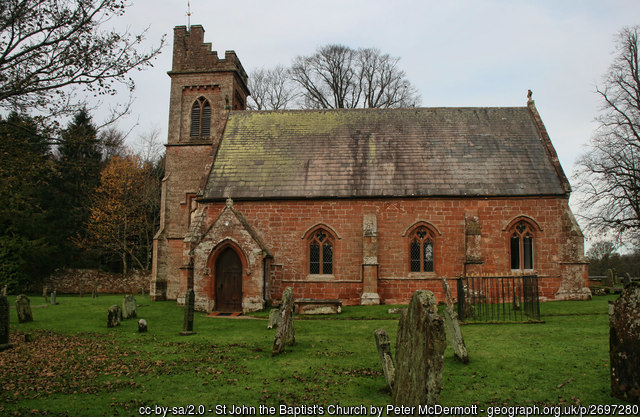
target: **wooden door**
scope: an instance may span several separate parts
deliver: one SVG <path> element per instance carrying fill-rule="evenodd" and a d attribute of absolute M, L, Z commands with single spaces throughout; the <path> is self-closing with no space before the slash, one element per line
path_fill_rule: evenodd
<path fill-rule="evenodd" d="M 242 311 L 242 265 L 239 257 L 233 249 L 227 248 L 221 253 L 216 262 L 215 269 L 216 310 L 223 312 L 238 312 Z"/>

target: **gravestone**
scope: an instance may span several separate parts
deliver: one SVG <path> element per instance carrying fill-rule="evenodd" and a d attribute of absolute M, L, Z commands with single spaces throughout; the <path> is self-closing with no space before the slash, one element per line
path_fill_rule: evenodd
<path fill-rule="evenodd" d="M 183 331 L 180 332 L 180 335 L 191 335 L 197 333 L 193 331 L 194 312 L 195 302 L 195 295 L 193 289 L 189 289 L 186 294 L 185 297 L 184 314 Z"/>
<path fill-rule="evenodd" d="M 137 306 L 136 301 L 134 295 L 128 294 L 124 296 L 122 304 L 122 315 L 123 319 L 136 318 L 137 316 Z"/>
<path fill-rule="evenodd" d="M 93 289 L 92 294 L 92 298 L 94 298 L 94 299 L 98 297 L 98 285 L 96 284 Z"/>
<path fill-rule="evenodd" d="M 293 319 L 293 291 L 291 287 L 286 287 L 284 291 L 280 308 L 280 313 L 278 326 L 275 337 L 272 351 L 272 355 L 275 355 L 284 352 L 285 348 L 285 344 L 292 346 L 295 344 L 295 333 Z"/>
<path fill-rule="evenodd" d="M 46 286 L 44 286 L 42 291 L 42 295 L 45 300 L 45 303 L 49 303 L 49 288 Z"/>
<path fill-rule="evenodd" d="M 462 334 L 457 313 L 454 308 L 449 286 L 446 277 L 442 277 L 442 284 L 445 296 L 446 305 L 444 311 L 445 323 L 448 331 L 450 343 L 453 350 L 455 359 L 466 364 L 469 360 L 465 343 Z"/>
<path fill-rule="evenodd" d="M 29 298 L 23 294 L 19 294 L 16 299 L 16 310 L 19 322 L 22 323 L 29 322 L 33 321 L 32 310 L 31 312 L 30 302 Z"/>
<path fill-rule="evenodd" d="M 607 286 L 611 288 L 614 286 L 615 282 L 615 273 L 613 269 L 608 269 L 607 272 Z"/>
<path fill-rule="evenodd" d="M 51 292 L 50 297 L 50 302 L 52 305 L 56 305 L 57 303 L 56 299 L 57 291 L 55 290 Z"/>
<path fill-rule="evenodd" d="M 269 315 L 268 324 L 267 329 L 277 328 L 280 316 L 280 309 L 276 308 L 271 308 Z"/>
<path fill-rule="evenodd" d="M 438 315 L 435 297 L 431 291 L 418 290 L 413 295 L 407 311 L 403 311 L 399 321 L 396 345 L 396 357 L 395 380 L 392 392 L 392 401 L 395 406 L 415 407 L 413 415 L 418 415 L 418 405 L 434 405 L 438 403 L 442 384 L 443 357 L 446 344 L 446 334 L 444 321 L 442 317 Z"/>
<path fill-rule="evenodd" d="M 120 306 L 116 305 L 113 305 L 109 308 L 108 313 L 108 320 L 107 327 L 110 328 L 115 327 L 120 325 L 120 322 L 122 318 L 122 314 Z"/>
<path fill-rule="evenodd" d="M 631 286 L 624 289 L 619 298 L 609 304 L 610 350 L 611 396 L 636 404 L 640 403 L 640 287 Z"/>
<path fill-rule="evenodd" d="M 513 299 L 512 308 L 514 311 L 520 311 L 521 309 L 521 302 L 519 294 L 517 291 L 514 291 L 513 295 Z"/>
<path fill-rule="evenodd" d="M 10 308 L 8 300 L 6 296 L 0 294 L 0 351 L 13 347 L 9 343 L 9 333 L 10 329 L 9 325 L 10 317 Z"/>
<path fill-rule="evenodd" d="M 387 332 L 383 329 L 378 329 L 374 331 L 374 334 L 378 351 L 382 366 L 384 376 L 390 390 L 394 389 L 393 388 L 395 377 L 395 366 L 394 364 L 390 346 L 390 341 Z"/>
<path fill-rule="evenodd" d="M 147 332 L 147 323 L 145 319 L 139 319 L 138 324 L 138 332 L 142 333 L 143 332 Z"/>

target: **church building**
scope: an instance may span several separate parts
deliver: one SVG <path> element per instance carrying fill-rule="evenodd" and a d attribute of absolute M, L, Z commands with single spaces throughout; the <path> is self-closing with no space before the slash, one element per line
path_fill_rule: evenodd
<path fill-rule="evenodd" d="M 582 233 L 568 205 L 571 188 L 532 98 L 522 107 L 431 108 L 246 111 L 247 75 L 234 51 L 226 51 L 222 60 L 205 40 L 202 25 L 174 28 L 168 143 L 166 147 L 166 173 L 162 188 L 161 225 L 155 238 L 151 295 L 154 300 L 173 299 L 183 302 L 187 290 L 193 287 L 198 311 L 250 312 L 280 300 L 284 287 L 292 287 L 296 298 L 337 299 L 347 305 L 407 303 L 415 290 L 428 289 L 443 301 L 441 277 L 452 279 L 473 274 L 515 275 L 526 273 L 537 274 L 541 300 L 577 300 L 590 298 Z"/>

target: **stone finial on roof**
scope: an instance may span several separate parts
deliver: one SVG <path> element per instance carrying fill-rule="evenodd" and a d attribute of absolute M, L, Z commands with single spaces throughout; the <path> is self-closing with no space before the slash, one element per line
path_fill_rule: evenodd
<path fill-rule="evenodd" d="M 528 104 L 529 104 L 533 102 L 532 95 L 533 94 L 531 89 L 529 89 L 527 95 L 528 100 Z"/>
<path fill-rule="evenodd" d="M 229 197 L 228 199 L 227 197 L 226 203 L 226 207 L 231 207 L 229 208 L 233 207 L 233 200 Z"/>

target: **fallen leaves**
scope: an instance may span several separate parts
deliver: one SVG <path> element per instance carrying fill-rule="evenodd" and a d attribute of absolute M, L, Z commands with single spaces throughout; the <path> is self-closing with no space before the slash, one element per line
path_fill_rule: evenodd
<path fill-rule="evenodd" d="M 26 399 L 32 399 L 56 393 L 72 394 L 77 393 L 93 393 L 106 390 L 116 390 L 137 385 L 134 379 L 119 379 L 134 374 L 142 375 L 147 367 L 143 365 L 144 361 L 134 358 L 138 354 L 133 351 L 127 352 L 103 335 L 93 335 L 89 337 L 74 335 L 62 335 L 44 331 L 36 331 L 34 341 L 29 343 L 20 342 L 21 335 L 15 334 L 14 348 L 5 352 L 0 359 L 0 367 L 6 370 L 5 382 L 0 389 L 0 399 L 10 402 Z M 115 381 L 109 378 L 116 377 Z"/>

